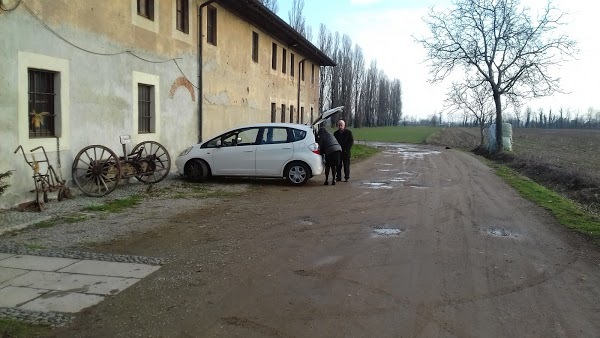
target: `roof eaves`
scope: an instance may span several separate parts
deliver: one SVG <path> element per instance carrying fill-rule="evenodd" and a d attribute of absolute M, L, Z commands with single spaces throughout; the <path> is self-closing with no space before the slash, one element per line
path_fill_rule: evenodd
<path fill-rule="evenodd" d="M 321 66 L 337 66 L 334 61 L 278 16 L 257 0 L 217 0 L 217 3 L 247 21 L 261 28 L 282 42 L 295 49 L 309 59 L 313 60 Z"/>

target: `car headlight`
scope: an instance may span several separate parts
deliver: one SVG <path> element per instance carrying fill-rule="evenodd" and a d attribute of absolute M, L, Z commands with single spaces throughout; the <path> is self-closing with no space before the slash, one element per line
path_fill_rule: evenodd
<path fill-rule="evenodd" d="M 187 155 L 193 148 L 193 147 L 194 146 L 190 147 L 181 152 L 181 155 L 180 153 L 179 157 Z"/>

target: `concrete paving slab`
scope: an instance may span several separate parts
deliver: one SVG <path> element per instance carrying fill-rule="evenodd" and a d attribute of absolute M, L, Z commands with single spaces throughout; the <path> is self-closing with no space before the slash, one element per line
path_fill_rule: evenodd
<path fill-rule="evenodd" d="M 55 271 L 81 261 L 79 260 L 63 258 L 23 255 L 17 255 L 12 257 L 0 260 L 0 267 L 16 268 L 43 271 Z"/>
<path fill-rule="evenodd" d="M 103 276 L 50 272 L 32 271 L 8 281 L 8 285 L 50 290 L 59 291 L 67 291 L 81 293 L 91 294 L 110 295 L 115 294 L 140 281 L 136 278 L 130 278 Z"/>
<path fill-rule="evenodd" d="M 14 254 L 12 254 L 0 253 L 0 260 L 1 260 L 14 256 Z"/>
<path fill-rule="evenodd" d="M 82 274 L 119 277 L 142 278 L 159 269 L 161 267 L 142 264 L 128 263 L 112 262 L 88 260 L 84 260 L 73 264 L 65 268 L 58 270 L 58 272 L 65 272 Z"/>
<path fill-rule="evenodd" d="M 6 282 L 28 272 L 28 270 L 18 269 L 12 268 L 0 267 L 0 287 L 9 285 L 11 284 L 3 284 Z"/>
<path fill-rule="evenodd" d="M 21 309 L 32 311 L 37 311 L 48 312 L 52 311 L 74 313 L 101 302 L 104 298 L 103 296 L 83 294 L 84 293 L 76 293 L 61 291 L 53 291 L 37 298 L 19 307 Z"/>
<path fill-rule="evenodd" d="M 29 288 L 8 286 L 0 289 L 0 307 L 16 307 L 22 304 L 30 301 L 48 292 L 47 290 L 40 290 Z"/>

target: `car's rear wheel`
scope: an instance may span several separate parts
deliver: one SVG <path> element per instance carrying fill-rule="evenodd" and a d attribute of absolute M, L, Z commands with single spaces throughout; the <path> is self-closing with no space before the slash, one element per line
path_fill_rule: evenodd
<path fill-rule="evenodd" d="M 204 161 L 197 159 L 192 159 L 186 163 L 185 168 L 185 173 L 190 181 L 198 183 L 203 182 L 207 179 L 209 172 L 208 165 Z"/>
<path fill-rule="evenodd" d="M 299 162 L 293 162 L 286 167 L 285 173 L 285 177 L 288 182 L 293 185 L 298 186 L 305 184 L 309 180 L 311 176 L 310 168 L 305 163 Z"/>

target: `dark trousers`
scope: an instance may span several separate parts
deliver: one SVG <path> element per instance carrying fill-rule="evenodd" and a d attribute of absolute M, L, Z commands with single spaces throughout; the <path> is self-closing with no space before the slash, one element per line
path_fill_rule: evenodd
<path fill-rule="evenodd" d="M 350 176 L 350 155 L 351 157 L 350 151 L 346 151 L 348 152 L 342 152 L 341 155 L 341 164 L 337 169 L 337 177 L 338 181 L 341 180 L 342 176 L 341 175 L 342 167 L 343 165 L 344 173 L 344 178 L 349 180 Z"/>
<path fill-rule="evenodd" d="M 332 177 L 332 181 L 335 181 L 336 176 L 336 172 L 338 171 L 340 167 L 340 163 L 341 159 L 340 160 L 341 153 L 340 151 L 336 151 L 330 154 L 326 155 L 325 156 L 325 179 L 326 183 L 328 180 L 330 169 L 331 171 Z"/>

